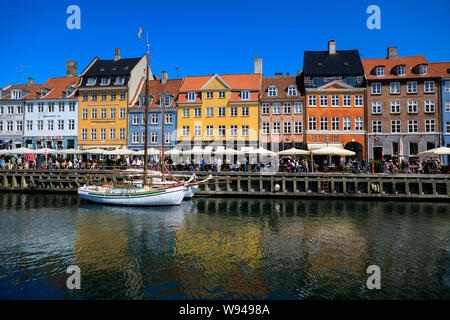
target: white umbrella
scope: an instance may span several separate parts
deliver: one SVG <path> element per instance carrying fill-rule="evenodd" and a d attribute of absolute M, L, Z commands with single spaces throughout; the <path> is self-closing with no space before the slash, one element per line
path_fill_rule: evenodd
<path fill-rule="evenodd" d="M 49 148 L 43 148 L 41 149 L 33 150 L 34 152 L 32 153 L 37 154 L 55 154 L 60 152 L 60 151 Z"/>
<path fill-rule="evenodd" d="M 264 155 L 271 156 L 275 156 L 278 154 L 276 153 L 261 147 L 255 150 L 251 150 L 247 153 L 252 154 Z"/>
<path fill-rule="evenodd" d="M 75 149 L 66 149 L 58 151 L 59 154 L 82 154 L 83 152 L 83 150 Z"/>
<path fill-rule="evenodd" d="M 35 150 L 23 147 L 19 148 L 18 148 L 7 150 L 4 151 L 6 152 L 2 152 L 0 153 L 7 154 L 22 154 L 33 153 Z"/>
<path fill-rule="evenodd" d="M 399 139 L 399 153 L 398 151 L 399 157 L 399 163 L 404 162 L 404 155 L 403 144 L 403 140 L 401 136 Z"/>
<path fill-rule="evenodd" d="M 183 156 L 184 155 L 188 155 L 192 154 L 196 155 L 200 155 L 204 154 L 205 151 L 200 147 L 196 146 L 194 146 L 192 150 L 188 150 L 182 151 Z"/>
<path fill-rule="evenodd" d="M 290 149 L 278 152 L 278 155 L 309 155 L 310 153 L 310 151 L 306 150 L 302 150 L 294 148 L 292 148 Z"/>
<path fill-rule="evenodd" d="M 160 155 L 160 150 L 153 148 L 148 148 L 147 151 L 147 155 L 150 156 L 156 155 Z M 137 155 L 144 155 L 144 150 L 140 150 L 135 153 Z"/>
<path fill-rule="evenodd" d="M 97 149 L 87 149 L 82 151 L 83 154 L 100 155 L 98 154 L 107 154 L 107 150 L 101 149 L 95 148 Z"/>
<path fill-rule="evenodd" d="M 182 154 L 182 151 L 177 149 L 174 149 L 170 150 L 164 153 L 166 154 L 164 155 L 168 155 L 177 156 Z"/>
<path fill-rule="evenodd" d="M 220 155 L 233 155 L 244 154 L 244 152 L 228 148 L 229 149 L 219 149 L 214 152 L 215 154 Z"/>
<path fill-rule="evenodd" d="M 421 152 L 417 154 L 417 156 L 424 157 L 428 157 L 446 155 L 450 155 L 450 148 L 448 147 L 438 147 L 440 148 L 436 148 Z"/>
<path fill-rule="evenodd" d="M 107 154 L 110 155 L 134 155 L 138 154 L 138 152 L 130 149 L 124 148 L 119 148 L 121 149 L 110 150 L 112 151 L 107 151 L 106 155 Z"/>
<path fill-rule="evenodd" d="M 348 150 L 340 148 L 330 147 L 325 147 L 320 149 L 314 150 L 312 152 L 313 155 L 328 155 L 347 156 L 351 156 L 355 155 L 355 152 Z"/>

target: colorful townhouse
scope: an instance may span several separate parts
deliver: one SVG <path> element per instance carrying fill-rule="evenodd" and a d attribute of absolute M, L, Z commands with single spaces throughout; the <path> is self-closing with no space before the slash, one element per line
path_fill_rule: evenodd
<path fill-rule="evenodd" d="M 147 61 L 146 57 L 121 59 L 120 50 L 116 48 L 114 60 L 102 60 L 97 57 L 92 61 L 82 73 L 78 90 L 79 101 L 78 124 L 78 145 L 80 149 L 86 149 L 99 148 L 111 150 L 128 147 L 128 110 L 129 104 L 140 93 L 140 88 L 145 81 Z M 149 79 L 154 80 L 153 75 L 149 66 Z"/>
<path fill-rule="evenodd" d="M 23 147 L 24 123 L 25 103 L 25 99 L 33 99 L 40 95 L 40 85 L 35 85 L 33 79 L 29 77 L 27 85 L 9 85 L 0 89 L 0 149 L 10 149 Z"/>
<path fill-rule="evenodd" d="M 328 146 L 333 146 L 350 150 L 356 153 L 355 158 L 360 160 L 365 159 L 365 104 L 365 84 L 364 71 L 358 50 L 336 50 L 336 44 L 334 40 L 329 40 L 327 51 L 308 51 L 304 52 L 303 75 L 303 81 L 305 89 L 307 127 L 306 136 L 307 147 L 311 150 Z"/>
<path fill-rule="evenodd" d="M 450 62 L 442 62 L 438 63 L 431 63 L 431 68 L 441 77 L 439 85 L 440 91 L 440 107 L 442 123 L 442 145 L 445 146 L 450 147 Z M 445 165 L 450 165 L 450 156 L 446 156 L 444 159 Z"/>
<path fill-rule="evenodd" d="M 49 148 L 59 150 L 64 149 L 77 148 L 78 134 L 78 98 L 76 95 L 78 82 L 80 78 L 77 74 L 76 61 L 67 61 L 67 69 L 65 77 L 54 77 L 47 80 L 40 88 L 39 95 L 33 99 L 26 99 L 25 103 L 24 118 L 24 131 L 23 138 L 24 146 L 31 149 Z"/>
<path fill-rule="evenodd" d="M 434 71 L 425 57 L 421 55 L 415 56 L 401 57 L 397 56 L 397 47 L 388 47 L 386 58 L 362 59 L 367 79 L 367 106 L 368 128 L 368 156 L 369 160 L 389 159 L 403 155 L 407 160 L 419 153 L 440 146 L 440 139 L 441 123 L 439 117 L 440 112 L 438 106 L 439 101 L 438 90 L 440 77 Z"/>
<path fill-rule="evenodd" d="M 304 149 L 305 145 L 305 132 L 304 128 L 305 118 L 304 106 L 305 102 L 305 98 L 302 93 L 301 76 L 291 76 L 287 73 L 284 77 L 281 73 L 276 73 L 274 77 L 264 77 L 262 87 L 260 98 L 260 146 L 267 149 L 275 152 L 292 148 Z"/>
<path fill-rule="evenodd" d="M 196 146 L 223 146 L 237 150 L 242 147 L 249 146 L 257 147 L 259 134 L 259 97 L 262 80 L 262 73 L 255 73 L 251 74 L 236 74 L 200 76 L 191 76 L 185 77 L 181 86 L 178 97 L 177 136 L 177 143 L 181 145 L 183 149 L 190 149 Z"/>
<path fill-rule="evenodd" d="M 177 109 L 176 104 L 178 93 L 183 79 L 167 79 L 167 72 L 162 71 L 162 79 L 148 80 L 149 97 L 148 101 L 149 105 L 148 126 L 148 146 L 160 149 L 162 146 L 162 121 L 164 121 L 164 145 L 167 150 L 174 148 L 176 144 L 177 134 Z M 129 121 L 129 140 L 128 144 L 130 149 L 135 150 L 143 149 L 144 145 L 145 129 L 144 123 L 145 99 L 145 82 L 141 87 L 140 93 L 130 104 L 128 117 Z M 162 110 L 163 102 L 165 110 L 163 119 Z"/>

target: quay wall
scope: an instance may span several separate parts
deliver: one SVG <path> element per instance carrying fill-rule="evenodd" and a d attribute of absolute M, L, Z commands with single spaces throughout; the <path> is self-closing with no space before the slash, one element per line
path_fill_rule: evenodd
<path fill-rule="evenodd" d="M 376 174 L 362 174 L 316 173 L 302 174 L 278 173 L 274 175 L 266 175 L 257 173 L 237 172 L 222 172 L 213 174 L 213 178 L 206 184 L 200 186 L 197 192 L 197 196 L 240 197 L 281 197 L 304 198 L 308 197 L 333 198 L 352 198 L 357 199 L 372 198 L 396 200 L 404 199 L 409 200 L 446 201 L 450 200 L 450 175 L 424 175 L 398 174 L 394 175 Z M 124 177 L 111 171 L 97 170 L 46 170 L 38 171 L 16 170 L 0 170 L 0 191 L 25 192 L 57 192 L 76 193 L 77 188 L 85 184 L 95 184 L 99 185 L 122 182 Z M 198 179 L 204 179 L 210 173 L 202 172 L 196 172 Z M 185 175 L 190 175 L 186 171 Z"/>

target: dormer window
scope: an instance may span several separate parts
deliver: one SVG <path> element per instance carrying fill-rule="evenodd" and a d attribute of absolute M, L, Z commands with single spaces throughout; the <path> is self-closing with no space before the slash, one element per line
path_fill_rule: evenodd
<path fill-rule="evenodd" d="M 404 76 L 406 74 L 405 70 L 405 66 L 401 65 L 396 67 L 397 71 L 396 69 L 396 74 L 399 76 Z"/>
<path fill-rule="evenodd" d="M 314 77 L 313 80 L 313 86 L 316 87 L 321 87 L 324 83 L 324 78 L 322 77 Z"/>
<path fill-rule="evenodd" d="M 376 67 L 375 72 L 376 75 L 379 76 L 383 76 L 385 75 L 384 70 L 384 66 L 378 66 L 380 67 Z"/>
<path fill-rule="evenodd" d="M 423 64 L 419 66 L 419 74 L 423 75 L 427 74 L 427 65 Z"/>
<path fill-rule="evenodd" d="M 145 94 L 141 94 L 139 98 L 139 106 L 142 107 L 144 106 L 145 100 Z"/>
<path fill-rule="evenodd" d="M 117 76 L 115 80 L 115 84 L 114 82 L 115 85 L 120 85 L 124 84 L 125 77 L 123 76 Z"/>
<path fill-rule="evenodd" d="M 190 101 L 191 101 L 191 102 L 196 100 L 196 92 L 188 92 L 187 96 L 187 100 Z"/>
<path fill-rule="evenodd" d="M 21 90 L 12 90 L 12 99 L 20 99 L 21 97 Z"/>
<path fill-rule="evenodd" d="M 274 97 L 278 95 L 278 90 L 276 86 L 269 86 L 268 89 L 268 96 L 270 97 Z"/>
<path fill-rule="evenodd" d="M 99 84 L 104 85 L 109 85 L 110 81 L 110 78 L 108 77 L 102 77 L 101 79 L 101 83 Z"/>
<path fill-rule="evenodd" d="M 72 87 L 66 87 L 66 91 L 64 92 L 66 92 L 66 96 L 70 96 L 73 92 L 75 89 Z"/>
<path fill-rule="evenodd" d="M 242 91 L 241 92 L 241 100 L 249 100 L 250 98 L 250 91 L 246 90 Z"/>
<path fill-rule="evenodd" d="M 166 93 L 165 100 L 165 106 L 168 107 L 172 104 L 172 96 L 167 94 Z"/>
<path fill-rule="evenodd" d="M 91 86 L 95 85 L 96 81 L 96 77 L 89 77 L 87 80 L 86 86 L 87 84 L 87 86 Z"/>
<path fill-rule="evenodd" d="M 290 85 L 288 88 L 287 92 L 288 96 L 297 96 L 297 87 L 294 85 Z"/>

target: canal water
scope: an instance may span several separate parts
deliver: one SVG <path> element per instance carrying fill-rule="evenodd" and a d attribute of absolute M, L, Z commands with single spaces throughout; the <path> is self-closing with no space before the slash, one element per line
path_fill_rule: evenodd
<path fill-rule="evenodd" d="M 450 299 L 450 206 L 445 203 L 320 200 L 244 199 L 199 198 L 184 203 L 179 207 L 151 208 L 134 208 L 103 206 L 80 201 L 76 195 L 7 194 L 0 194 L 0 299 Z M 67 268 L 72 265 L 79 266 L 81 275 L 81 289 L 69 290 L 66 285 L 68 277 Z M 366 284 L 368 276 L 367 269 L 372 264 L 380 267 L 380 289 L 369 290 Z"/>

